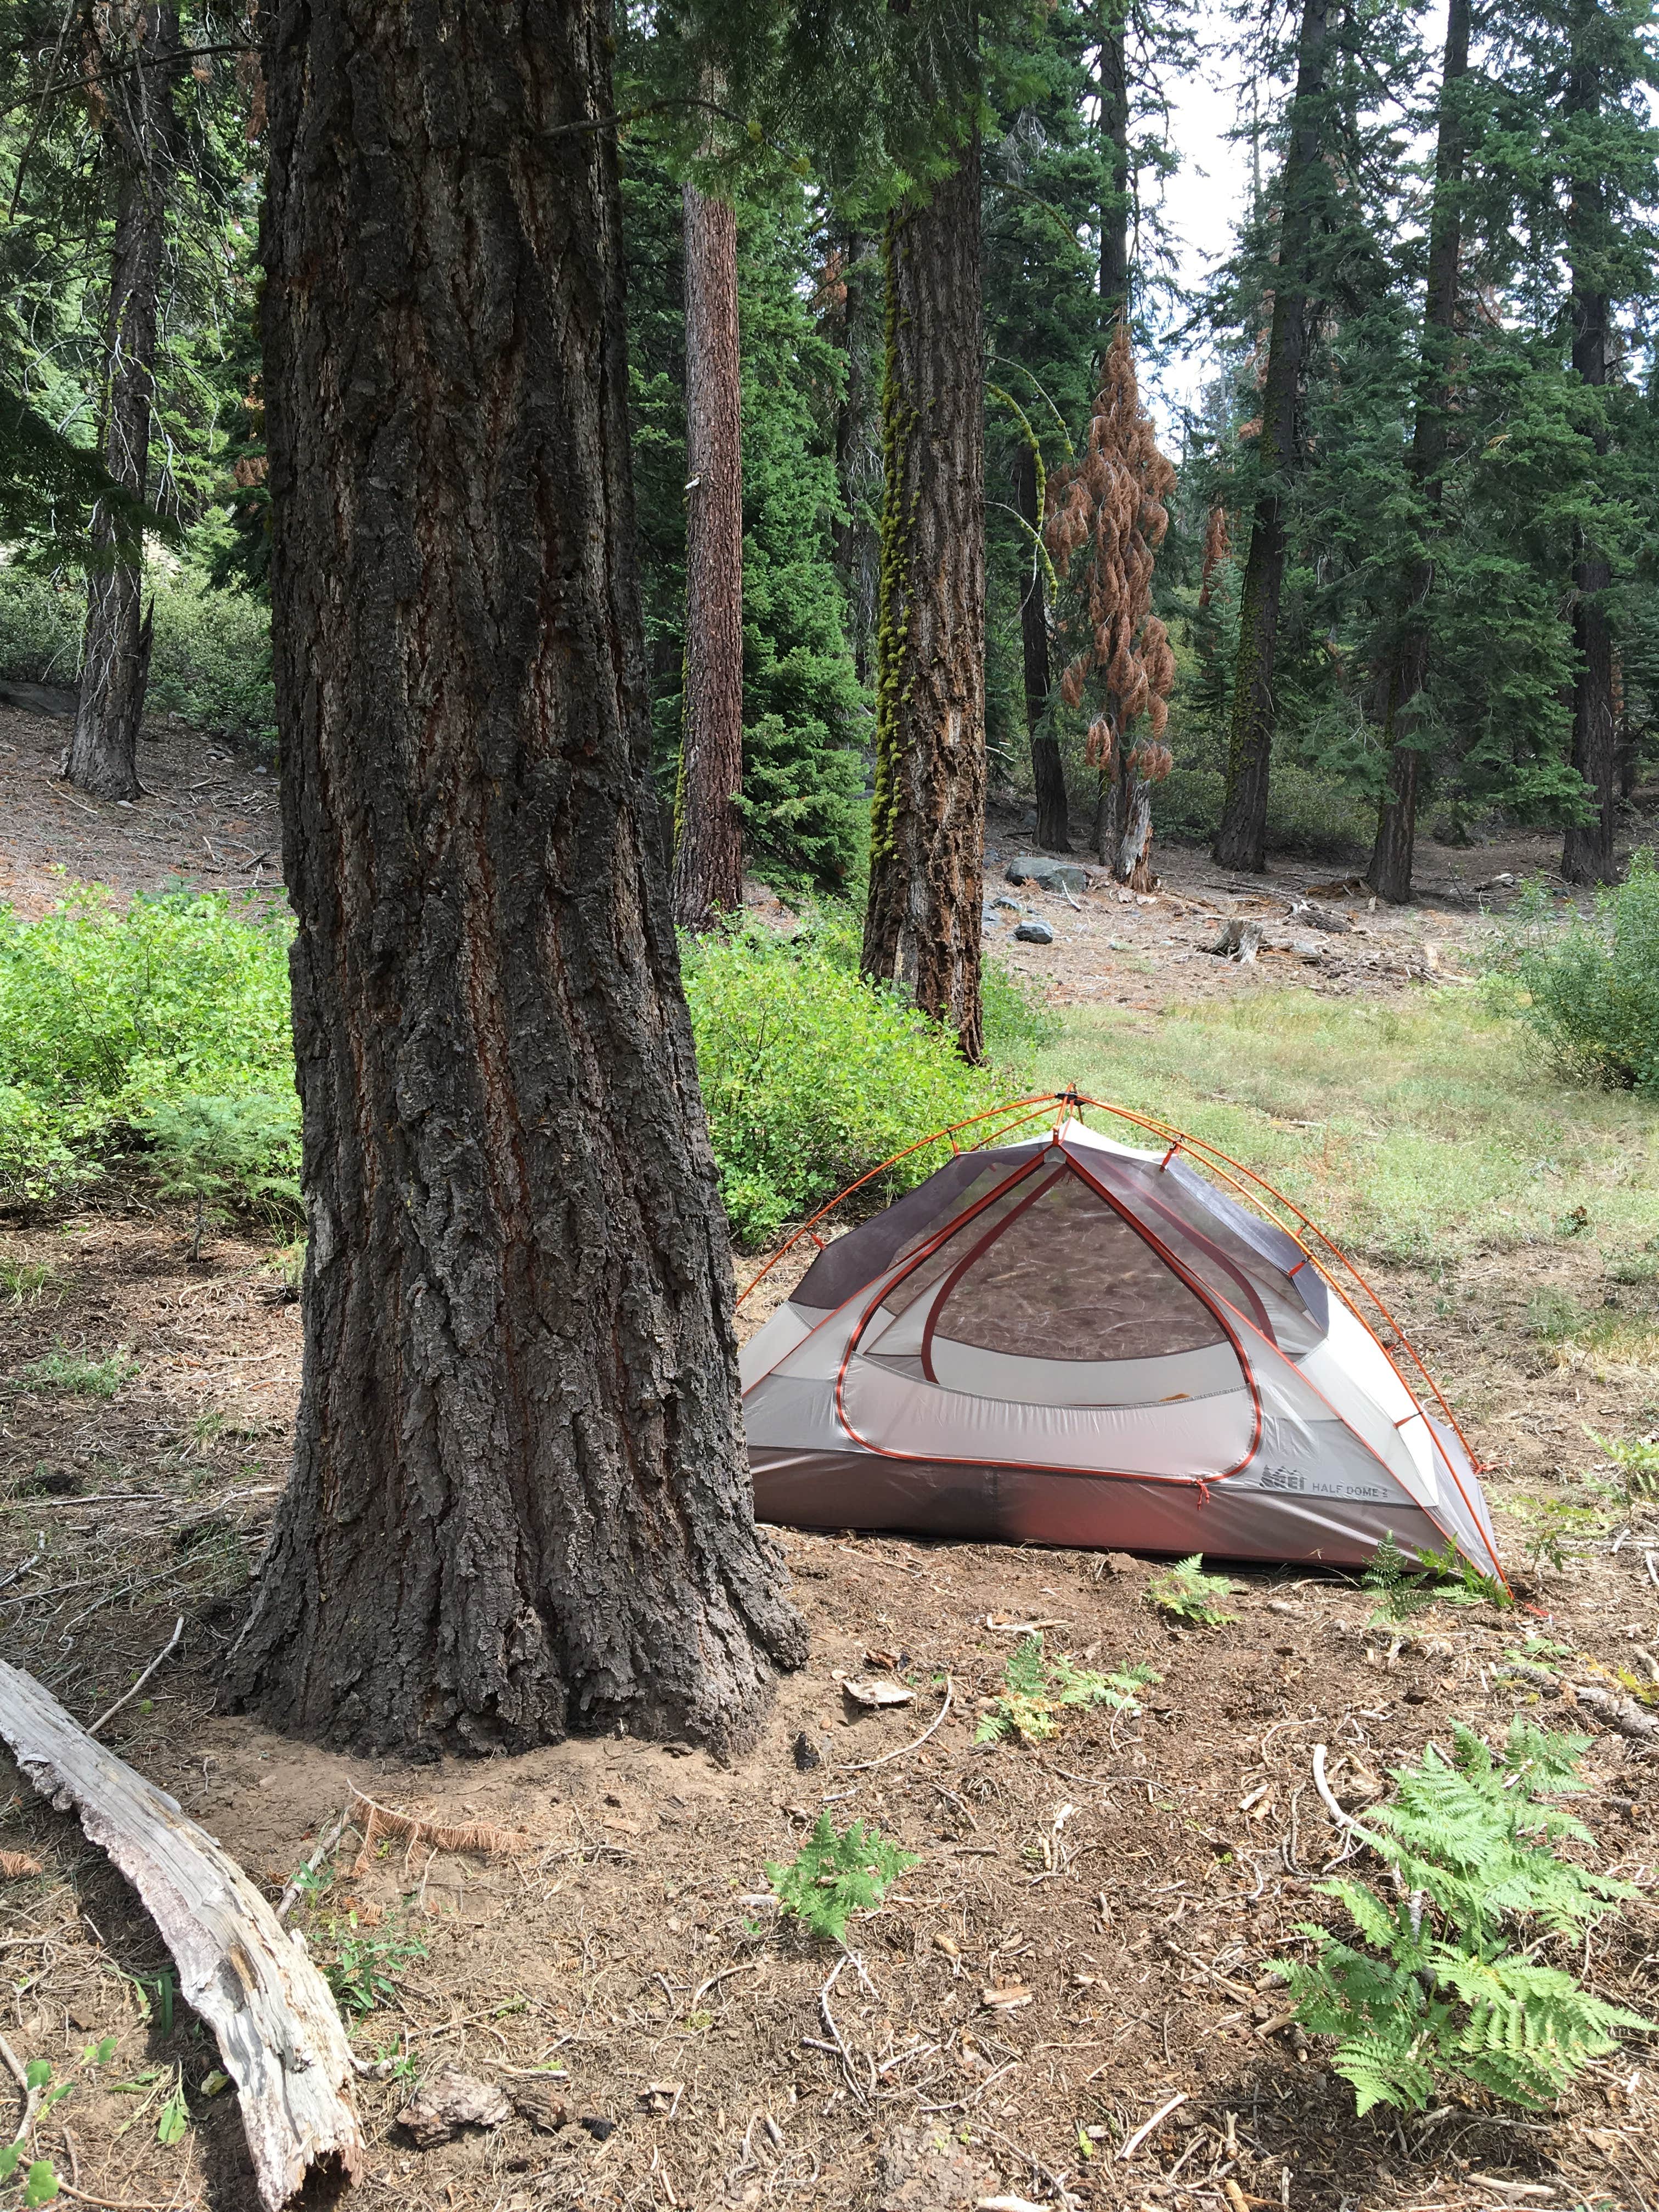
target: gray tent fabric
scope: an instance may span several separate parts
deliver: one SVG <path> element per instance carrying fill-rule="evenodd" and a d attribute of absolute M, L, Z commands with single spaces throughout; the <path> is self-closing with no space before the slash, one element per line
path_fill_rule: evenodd
<path fill-rule="evenodd" d="M 810 1528 L 890 1528 L 963 1537 L 1355 1566 L 1389 1536 L 1409 1556 L 1455 1545 L 1483 1571 L 1500 1574 L 1489 1514 L 1468 1454 L 1453 1428 L 1431 1419 L 1385 1348 L 1295 1239 L 1212 1184 L 1182 1159 L 1112 1142 L 1069 1119 L 1043 1139 L 962 1153 L 873 1219 L 830 1242 L 742 1354 L 745 1422 L 759 1517 Z"/>

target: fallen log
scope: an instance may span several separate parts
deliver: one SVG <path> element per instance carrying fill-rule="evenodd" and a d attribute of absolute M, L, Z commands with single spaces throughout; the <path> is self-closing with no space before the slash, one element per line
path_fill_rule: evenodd
<path fill-rule="evenodd" d="M 176 1960 L 181 1994 L 215 2032 L 226 2070 L 236 2086 L 260 2199 L 267 2212 L 276 2212 L 301 2190 L 312 2168 L 344 2181 L 354 2179 L 363 2147 L 349 2086 L 354 2067 L 333 1995 L 296 1934 L 287 1929 L 230 1855 L 167 1795 L 94 1739 L 28 1674 L 0 1661 L 0 1729 L 24 1774 L 58 1811 L 76 1810 L 88 1838 L 103 1849 L 137 1892 Z"/>

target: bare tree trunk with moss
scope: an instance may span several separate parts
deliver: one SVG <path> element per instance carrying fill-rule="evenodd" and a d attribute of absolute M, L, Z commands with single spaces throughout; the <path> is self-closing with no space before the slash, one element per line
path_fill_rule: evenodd
<path fill-rule="evenodd" d="M 267 33 L 271 175 L 262 239 L 273 621 L 287 878 L 295 915 L 294 1017 L 310 1236 L 303 1293 L 304 1369 L 292 1468 L 228 1686 L 276 1725 L 366 1750 L 520 1749 L 580 1728 L 734 1746 L 753 1738 L 776 1668 L 804 1656 L 778 1553 L 756 1530 L 739 1425 L 728 1245 L 681 988 L 654 802 L 630 477 L 610 10 L 602 0 L 484 0 L 450 11 L 387 0 L 281 0 Z"/>
<path fill-rule="evenodd" d="M 1020 608 L 1024 690 L 1037 812 L 1036 842 L 1044 850 L 1064 854 L 1071 850 L 1068 796 L 1060 744 L 1045 717 L 1053 685 L 1044 560 L 1034 549 L 1042 522 L 1042 503 L 1039 490 L 1039 456 L 1030 443 L 1022 441 L 1017 449 L 1014 469 L 1017 509 L 1030 532 L 1034 546 L 1031 570 Z"/>
<path fill-rule="evenodd" d="M 687 419 L 687 602 L 682 757 L 677 807 L 673 894 L 676 921 L 692 931 L 706 929 L 720 914 L 737 912 L 742 905 L 743 828 L 739 809 L 743 757 L 743 531 L 740 370 L 735 209 L 688 182 L 684 188 Z"/>
<path fill-rule="evenodd" d="M 1415 740 L 1430 654 L 1429 603 L 1437 572 L 1431 544 L 1443 506 L 1444 472 L 1449 442 L 1462 237 L 1460 193 L 1466 166 L 1465 127 L 1457 91 L 1468 74 L 1472 0 L 1449 0 L 1437 149 L 1419 390 L 1409 465 L 1422 502 L 1425 544 L 1402 579 L 1401 623 L 1387 686 L 1383 738 L 1389 758 L 1388 787 L 1380 813 L 1367 880 L 1380 897 L 1399 905 L 1410 898 L 1423 753 Z"/>
<path fill-rule="evenodd" d="M 848 632 L 856 677 L 861 686 L 873 680 L 880 534 L 875 520 L 880 500 L 882 466 L 879 410 L 882 258 L 877 242 L 854 229 L 838 233 L 832 255 L 837 282 L 825 319 L 826 331 L 845 363 L 845 382 L 835 411 L 836 474 L 843 510 L 832 526 L 833 558 L 846 594 Z"/>
<path fill-rule="evenodd" d="M 181 154 L 181 137 L 173 105 L 173 83 L 181 58 L 178 9 L 119 0 L 98 14 L 102 33 L 93 52 L 104 75 L 94 88 L 104 162 L 115 181 L 115 214 L 100 417 L 100 453 L 112 482 L 141 502 L 147 492 L 166 226 Z M 143 535 L 131 519 L 100 500 L 91 526 L 91 565 L 76 717 L 61 772 L 76 787 L 106 799 L 129 799 L 141 795 L 136 757 L 148 682 L 152 625 L 143 608 Z"/>
<path fill-rule="evenodd" d="M 1297 462 L 1300 391 L 1309 328 L 1315 197 L 1325 150 L 1325 65 L 1329 0 L 1304 0 L 1289 141 L 1281 177 L 1282 216 L 1256 459 L 1256 496 L 1241 595 L 1239 641 L 1223 812 L 1212 849 L 1221 866 L 1258 873 L 1264 869 L 1271 751 L 1277 720 L 1276 664 L 1286 549 L 1285 496 Z"/>
<path fill-rule="evenodd" d="M 954 173 L 926 202 L 896 211 L 886 229 L 886 366 L 883 399 L 884 477 L 879 600 L 877 748 L 869 895 L 861 959 L 866 976 L 897 981 L 955 1034 L 963 1056 L 976 1063 L 983 1055 L 980 982 L 985 794 L 983 409 L 979 140 L 974 137 Z"/>

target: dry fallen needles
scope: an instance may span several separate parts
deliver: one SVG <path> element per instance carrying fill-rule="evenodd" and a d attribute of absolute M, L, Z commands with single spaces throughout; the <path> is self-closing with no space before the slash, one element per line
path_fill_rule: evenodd
<path fill-rule="evenodd" d="M 383 1837 L 405 1840 L 410 1852 L 419 1845 L 447 1851 L 512 1856 L 529 1848 L 525 1838 L 483 1822 L 450 1825 L 401 1814 L 378 1803 L 353 1787 L 353 1805 L 364 1810 L 367 1817 L 360 1823 L 362 1843 L 351 1870 L 354 1877 L 361 1877 L 369 1869 L 374 1844 Z"/>

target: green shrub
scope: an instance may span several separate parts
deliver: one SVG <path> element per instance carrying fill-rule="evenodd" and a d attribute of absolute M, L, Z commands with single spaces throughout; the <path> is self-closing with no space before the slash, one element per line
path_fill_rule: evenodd
<path fill-rule="evenodd" d="M 1516 1717 L 1498 1757 L 1470 1730 L 1455 1724 L 1451 1760 L 1431 1744 L 1419 1766 L 1394 1771 L 1397 1801 L 1372 1813 L 1358 1833 L 1390 1869 L 1395 1895 L 1386 1899 L 1362 1883 L 1340 1878 L 1320 1885 L 1348 1910 L 1364 1948 L 1344 1942 L 1322 1926 L 1303 1926 L 1316 1951 L 1312 1964 L 1279 1962 L 1301 2026 L 1336 2040 L 1334 2068 L 1353 2086 L 1361 2114 L 1378 2102 L 1421 2111 L 1447 2078 L 1529 2108 L 1550 2103 L 1595 2058 L 1616 2049 L 1615 2029 L 1650 2030 L 1654 2024 L 1591 1996 L 1565 1969 L 1543 1963 L 1536 1954 L 1552 1938 L 1575 1944 L 1633 1889 L 1572 1863 L 1562 1847 L 1589 1843 L 1589 1831 L 1548 1801 L 1584 1786 L 1576 1773 L 1589 1738 L 1543 1733 Z"/>
<path fill-rule="evenodd" d="M 1193 1555 L 1158 1574 L 1148 1585 L 1147 1598 L 1155 1608 L 1171 1618 L 1212 1629 L 1236 1620 L 1237 1616 L 1222 1609 L 1222 1601 L 1232 1594 L 1233 1586 L 1229 1577 L 1204 1573 L 1201 1555 Z"/>
<path fill-rule="evenodd" d="M 1380 1542 L 1362 1577 L 1362 1586 L 1380 1600 L 1374 1620 L 1401 1623 L 1441 1601 L 1462 1607 L 1486 1603 L 1504 1608 L 1514 1602 L 1510 1593 L 1497 1577 L 1486 1574 L 1461 1553 L 1454 1540 L 1449 1539 L 1443 1552 L 1430 1550 L 1413 1559 L 1402 1551 L 1389 1531 Z"/>
<path fill-rule="evenodd" d="M 1376 807 L 1338 778 L 1276 753 L 1269 788 L 1267 836 L 1270 848 L 1320 860 L 1343 861 L 1369 848 L 1375 831 Z M 1222 730 L 1188 723 L 1173 741 L 1174 763 L 1170 777 L 1153 791 L 1153 825 L 1158 835 L 1206 842 L 1219 824 L 1225 787 L 1225 737 Z"/>
<path fill-rule="evenodd" d="M 246 592 L 216 590 L 188 569 L 168 577 L 155 576 L 153 602 L 154 638 L 147 705 L 151 715 L 173 712 L 197 729 L 257 748 L 274 757 L 276 739 L 269 606 Z"/>
<path fill-rule="evenodd" d="M 1659 867 L 1651 848 L 1634 854 L 1625 884 L 1597 893 L 1593 917 L 1575 915 L 1564 930 L 1555 926 L 1553 903 L 1541 884 L 1528 885 L 1493 949 L 1491 971 L 1510 1005 L 1543 1036 L 1563 1071 L 1580 1080 L 1659 1097 Z"/>
<path fill-rule="evenodd" d="M 74 683 L 78 665 L 86 602 L 84 588 L 78 584 L 60 583 L 9 562 L 0 563 L 0 679 L 64 686 Z"/>
<path fill-rule="evenodd" d="M 297 1176 L 301 1115 L 297 1097 L 291 1089 L 285 1093 L 258 1091 L 227 1097 L 196 1094 L 154 1103 L 138 1123 L 157 1155 L 157 1185 L 163 1194 L 189 1200 L 194 1210 L 190 1258 L 198 1261 L 205 1228 L 227 1219 L 225 1201 L 234 1196 L 276 1214 L 298 1212 L 301 1195 Z"/>
<path fill-rule="evenodd" d="M 965 1066 L 948 1034 L 889 991 L 872 989 L 836 955 L 832 923 L 788 941 L 757 927 L 685 944 L 684 975 L 710 1128 L 734 1236 L 748 1245 L 762 1243 L 907 1145 L 996 1104 L 1008 1094 L 1009 1080 Z M 921 1181 L 941 1164 L 942 1147 L 928 1146 L 893 1167 L 872 1188 L 872 1198 L 887 1197 Z"/>
<path fill-rule="evenodd" d="M 1613 1441 L 1591 1430 L 1586 1431 L 1592 1442 L 1607 1455 L 1618 1471 L 1625 1488 L 1631 1498 L 1659 1496 L 1659 1437 L 1650 1437 Z"/>
<path fill-rule="evenodd" d="M 138 897 L 123 912 L 94 886 L 33 922 L 0 907 L 0 1196 L 35 1200 L 60 1195 L 98 1171 L 99 1156 L 122 1125 L 140 1122 L 159 1105 L 193 1097 L 284 1098 L 293 1081 L 287 964 L 288 921 L 248 902 L 239 914 L 225 894 L 181 892 Z M 288 1114 L 287 1133 L 257 1172 L 272 1176 L 291 1170 L 293 1114 Z"/>
<path fill-rule="evenodd" d="M 22 1366 L 13 1379 L 18 1387 L 106 1399 L 113 1398 L 123 1384 L 139 1372 L 139 1363 L 129 1358 L 126 1346 L 119 1346 L 102 1360 L 69 1352 L 59 1343 L 51 1352 Z"/>

